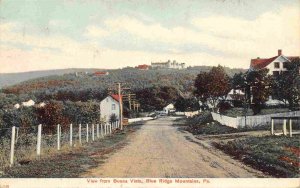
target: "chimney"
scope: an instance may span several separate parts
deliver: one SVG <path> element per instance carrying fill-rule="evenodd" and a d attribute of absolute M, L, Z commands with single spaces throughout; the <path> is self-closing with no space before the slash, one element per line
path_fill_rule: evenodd
<path fill-rule="evenodd" d="M 278 49 L 278 56 L 281 56 L 282 54 L 282 50 L 280 49 Z"/>

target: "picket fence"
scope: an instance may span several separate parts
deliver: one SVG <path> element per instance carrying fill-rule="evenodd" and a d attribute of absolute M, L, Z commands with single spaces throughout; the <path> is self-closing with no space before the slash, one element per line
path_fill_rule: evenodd
<path fill-rule="evenodd" d="M 300 116 L 300 111 L 292 111 L 294 112 L 290 112 L 271 114 L 266 115 L 248 116 L 239 116 L 235 118 L 226 116 L 216 113 L 212 112 L 213 119 L 224 125 L 235 128 L 252 127 L 256 127 L 264 125 L 270 125 L 271 123 L 271 117 L 280 117 L 282 116 L 287 117 Z M 298 121 L 295 123 L 299 123 Z"/>

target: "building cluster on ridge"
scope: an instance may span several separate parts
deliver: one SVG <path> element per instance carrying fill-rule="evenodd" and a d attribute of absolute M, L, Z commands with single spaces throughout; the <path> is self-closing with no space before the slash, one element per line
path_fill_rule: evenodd
<path fill-rule="evenodd" d="M 135 68 L 142 70 L 149 70 L 150 68 L 153 69 L 185 69 L 185 63 L 181 63 L 176 61 L 177 60 L 170 61 L 172 60 L 169 60 L 165 62 L 151 62 L 151 65 L 145 65 L 147 64 L 139 65 Z"/>

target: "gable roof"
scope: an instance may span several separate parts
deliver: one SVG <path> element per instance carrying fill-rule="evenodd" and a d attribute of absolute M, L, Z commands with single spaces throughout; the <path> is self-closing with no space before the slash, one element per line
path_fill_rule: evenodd
<path fill-rule="evenodd" d="M 117 94 L 114 94 L 110 95 L 113 99 L 119 102 L 119 95 Z M 121 99 L 122 101 L 122 97 L 121 95 Z"/>
<path fill-rule="evenodd" d="M 278 51 L 278 55 L 270 58 L 261 58 L 251 59 L 250 68 L 251 69 L 261 69 L 266 67 L 275 60 L 280 57 L 281 57 L 287 60 L 288 61 L 293 61 L 295 59 L 299 58 L 299 56 L 285 56 L 282 54 L 282 50 L 280 48 Z"/>
<path fill-rule="evenodd" d="M 256 69 L 260 69 L 264 68 L 270 64 L 272 62 L 278 57 L 280 56 L 275 56 L 271 58 L 263 58 L 251 59 L 250 67 Z"/>

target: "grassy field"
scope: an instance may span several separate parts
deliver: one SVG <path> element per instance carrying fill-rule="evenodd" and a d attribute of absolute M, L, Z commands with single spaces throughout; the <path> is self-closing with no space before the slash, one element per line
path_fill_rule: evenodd
<path fill-rule="evenodd" d="M 11 177 L 26 178 L 56 178 L 60 177 L 62 178 L 79 177 L 79 175 L 89 169 L 100 165 L 104 162 L 107 157 L 107 155 L 122 147 L 126 144 L 126 139 L 128 135 L 129 135 L 140 127 L 140 124 L 136 124 L 125 127 L 124 131 L 116 131 L 113 135 L 105 137 L 102 139 L 86 144 L 81 147 L 76 147 L 71 150 L 67 148 L 62 148 L 62 151 L 56 153 L 52 155 L 47 156 L 43 155 L 41 159 L 34 159 L 29 161 L 25 164 L 18 163 L 14 167 L 5 169 L 3 174 L 0 177 L 6 177 L 13 178 Z"/>
<path fill-rule="evenodd" d="M 275 177 L 281 177 L 285 178 L 300 177 L 299 172 L 300 165 L 299 161 L 300 153 L 300 137 L 299 135 L 292 138 L 280 136 L 275 136 L 253 137 L 248 138 L 244 139 L 236 139 L 232 141 L 224 142 L 223 141 L 214 143 L 215 147 L 221 150 L 246 164 L 251 165 L 252 167 L 262 171 Z"/>

